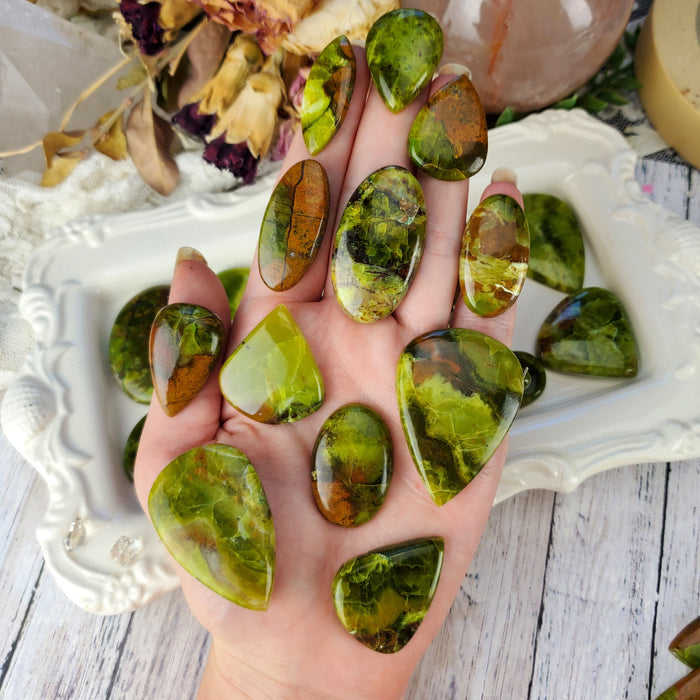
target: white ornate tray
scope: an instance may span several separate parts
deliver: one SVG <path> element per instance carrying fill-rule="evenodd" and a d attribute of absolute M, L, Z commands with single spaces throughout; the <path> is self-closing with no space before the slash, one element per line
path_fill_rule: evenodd
<path fill-rule="evenodd" d="M 35 328 L 36 343 L 18 379 L 8 388 L 0 416 L 5 434 L 46 480 L 49 492 L 48 510 L 36 532 L 49 569 L 69 597 L 86 610 L 107 614 L 127 611 L 178 585 L 167 556 L 139 507 L 120 465 L 123 446 L 129 431 L 146 410 L 123 395 L 112 378 L 106 359 L 109 333 L 118 310 L 136 291 L 170 280 L 176 252 L 181 245 L 196 245 L 217 270 L 249 264 L 274 175 L 267 175 L 253 186 L 222 196 L 201 196 L 156 210 L 99 218 L 81 219 L 63 227 L 29 260 L 20 308 Z M 647 200 L 634 179 L 635 156 L 617 132 L 582 112 L 552 111 L 491 131 L 487 167 L 472 181 L 470 210 L 496 166 L 509 166 L 517 170 L 523 192 L 545 192 L 565 198 L 576 210 L 585 233 L 587 261 L 585 284 L 607 287 L 621 298 L 631 317 L 640 347 L 641 370 L 633 380 L 607 380 L 550 373 L 543 397 L 520 413 L 511 431 L 509 457 L 497 497 L 499 501 L 529 487 L 568 491 L 594 472 L 635 462 L 683 459 L 700 456 L 700 230 Z M 532 351 L 538 327 L 562 295 L 529 280 L 520 301 L 514 348 Z M 120 538 L 136 552 L 133 562 L 116 562 L 110 552 Z M 65 546 L 73 522 L 72 542 Z"/>

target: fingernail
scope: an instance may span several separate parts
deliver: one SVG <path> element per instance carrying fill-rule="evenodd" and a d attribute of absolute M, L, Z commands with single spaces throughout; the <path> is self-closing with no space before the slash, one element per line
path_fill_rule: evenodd
<path fill-rule="evenodd" d="M 510 183 L 517 187 L 518 181 L 516 173 L 510 167 L 499 167 L 492 172 L 491 183 L 503 182 Z"/>
<path fill-rule="evenodd" d="M 438 75 L 454 75 L 456 76 L 467 75 L 470 81 L 472 80 L 472 71 L 467 67 L 458 63 L 448 63 L 441 66 L 440 67 L 437 72 Z"/>
<path fill-rule="evenodd" d="M 199 262 L 207 265 L 207 262 L 203 255 L 196 249 L 188 246 L 183 246 L 178 251 L 176 259 L 176 267 L 182 262 L 188 261 L 193 262 Z"/>
<path fill-rule="evenodd" d="M 684 663 L 693 668 L 700 668 L 700 616 L 681 630 L 669 646 L 669 650 Z"/>

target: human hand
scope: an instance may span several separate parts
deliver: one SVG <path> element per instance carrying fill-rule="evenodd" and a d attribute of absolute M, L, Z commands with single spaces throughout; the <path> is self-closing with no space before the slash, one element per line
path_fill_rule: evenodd
<path fill-rule="evenodd" d="M 462 582 L 485 526 L 505 457 L 504 443 L 464 491 L 443 506 L 434 505 L 410 457 L 399 419 L 396 395 L 396 365 L 402 349 L 420 333 L 449 326 L 477 329 L 508 345 L 512 335 L 515 308 L 489 320 L 472 315 L 460 300 L 452 310 L 458 282 L 458 259 L 466 214 L 468 181 L 443 182 L 418 173 L 429 215 L 423 259 L 405 299 L 393 314 L 373 324 L 359 324 L 346 315 L 335 298 L 328 270 L 333 233 L 350 195 L 368 174 L 385 165 L 400 165 L 414 171 L 406 150 L 407 133 L 429 90 L 398 114 L 389 113 L 370 81 L 362 52 L 356 49 L 358 68 L 353 98 L 345 123 L 330 144 L 316 157 L 328 173 L 331 197 L 328 230 L 316 260 L 299 283 L 283 293 L 267 289 L 254 263 L 245 293 L 230 329 L 228 300 L 216 274 L 201 261 L 186 259 L 176 265 L 169 301 L 203 305 L 225 320 L 228 355 L 277 304 L 284 303 L 305 335 L 325 381 L 326 399 L 320 410 L 294 424 L 270 425 L 252 421 L 221 399 L 217 367 L 200 393 L 181 413 L 169 418 L 154 399 L 143 431 L 135 469 L 135 488 L 146 513 L 150 488 L 164 466 L 192 447 L 215 442 L 234 446 L 250 459 L 261 479 L 273 515 L 276 538 L 276 574 L 269 608 L 264 612 L 247 610 L 217 595 L 177 566 L 185 596 L 195 616 L 212 633 L 212 644 L 200 691 L 201 697 L 308 698 L 391 698 L 403 695 L 414 668 L 441 625 Z M 411 641 L 397 654 L 379 654 L 356 642 L 338 622 L 330 592 L 333 575 L 346 560 L 380 547 L 430 535 L 444 538 L 445 547 L 442 575 L 429 611 Z M 363 403 L 377 411 L 389 427 L 394 449 L 393 479 L 385 502 L 371 522 L 356 528 L 343 528 L 326 521 L 315 505 L 311 488 L 311 453 L 320 427 L 332 412 L 347 403 Z M 308 156 L 303 140 L 297 134 L 280 172 Z M 505 193 L 523 202 L 513 184 L 496 181 L 483 194 Z M 429 89 L 433 91 L 447 79 L 439 77 Z"/>

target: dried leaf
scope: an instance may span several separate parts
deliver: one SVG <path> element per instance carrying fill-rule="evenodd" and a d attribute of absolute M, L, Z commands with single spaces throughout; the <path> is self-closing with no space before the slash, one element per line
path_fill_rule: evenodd
<path fill-rule="evenodd" d="M 171 146 L 173 138 L 173 132 L 169 124 L 152 111 L 151 94 L 147 92 L 143 99 L 132 109 L 126 124 L 126 136 L 128 151 L 139 173 L 145 182 L 159 193 L 165 196 L 171 193 L 177 184 L 178 176 L 177 165 L 171 154 Z"/>
<path fill-rule="evenodd" d="M 77 130 L 75 131 L 68 131 L 50 132 L 45 135 L 42 141 L 47 167 L 50 167 L 55 156 L 62 150 L 76 145 L 81 142 L 85 134 L 85 130 Z"/>
<path fill-rule="evenodd" d="M 117 90 L 121 91 L 130 87 L 134 87 L 146 81 L 149 76 L 143 63 L 140 62 L 135 65 L 132 68 L 127 74 L 119 78 L 116 85 Z"/>
<path fill-rule="evenodd" d="M 208 81 L 217 71 L 225 54 L 232 35 L 231 31 L 217 22 L 208 22 L 198 34 L 189 46 L 186 53 L 187 59 L 187 74 L 180 88 L 177 99 L 178 108 L 181 108 L 190 101 L 189 98 L 201 90 Z"/>
<path fill-rule="evenodd" d="M 86 155 L 87 151 L 79 151 L 69 152 L 64 155 L 54 155 L 50 163 L 44 173 L 40 184 L 43 187 L 52 187 L 60 183 L 67 178 Z"/>
<path fill-rule="evenodd" d="M 96 135 L 101 131 L 100 128 L 111 120 L 114 120 L 107 132 L 102 134 L 95 140 L 94 147 L 100 152 L 114 160 L 125 160 L 128 156 L 126 138 L 122 126 L 122 120 L 121 115 L 115 118 L 115 111 L 113 110 L 103 115 L 98 121 L 92 131 Z"/>

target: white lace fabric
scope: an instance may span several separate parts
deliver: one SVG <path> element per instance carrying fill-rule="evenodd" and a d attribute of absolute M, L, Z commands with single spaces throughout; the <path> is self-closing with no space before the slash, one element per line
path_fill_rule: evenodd
<path fill-rule="evenodd" d="M 161 205 L 203 192 L 220 192 L 231 188 L 238 181 L 232 175 L 206 163 L 198 152 L 183 152 L 176 157 L 180 172 L 179 182 L 174 192 L 165 198 L 144 183 L 130 160 L 114 161 L 96 152 L 82 161 L 68 178 L 53 188 L 39 186 L 40 173 L 30 172 L 18 177 L 0 177 L 0 398 L 19 370 L 33 342 L 33 329 L 19 312 L 18 304 L 22 288 L 22 276 L 31 253 L 45 241 L 56 228 L 79 216 L 122 213 Z"/>

